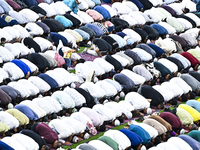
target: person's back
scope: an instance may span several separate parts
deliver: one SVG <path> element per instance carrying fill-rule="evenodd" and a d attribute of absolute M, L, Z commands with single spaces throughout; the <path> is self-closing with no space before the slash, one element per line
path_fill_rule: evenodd
<path fill-rule="evenodd" d="M 188 143 L 192 148 L 194 150 L 199 150 L 200 148 L 200 143 L 194 139 L 187 135 L 179 135 L 178 137 L 182 139 Z"/>
<path fill-rule="evenodd" d="M 118 150 L 119 146 L 118 143 L 109 137 L 107 136 L 102 136 L 97 139 L 107 144 L 111 147 L 114 149 L 112 150 Z"/>

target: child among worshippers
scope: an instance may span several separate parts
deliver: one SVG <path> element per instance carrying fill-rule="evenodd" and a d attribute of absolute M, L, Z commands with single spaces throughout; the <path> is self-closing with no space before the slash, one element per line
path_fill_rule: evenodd
<path fill-rule="evenodd" d="M 71 57 L 72 53 L 76 52 L 76 50 L 72 49 L 65 50 L 68 48 L 63 48 L 64 53 L 63 51 L 64 55 L 65 56 L 63 56 L 68 67 L 69 69 L 71 66 Z"/>
<path fill-rule="evenodd" d="M 6 41 L 7 40 L 3 37 L 2 36 L 0 45 L 3 46 L 4 46 L 4 45 Z"/>

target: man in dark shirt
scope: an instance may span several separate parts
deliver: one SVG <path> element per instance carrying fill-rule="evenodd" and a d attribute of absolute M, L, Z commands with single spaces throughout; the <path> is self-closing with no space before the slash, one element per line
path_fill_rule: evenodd
<path fill-rule="evenodd" d="M 25 129 L 21 131 L 21 135 L 22 134 L 26 135 L 33 139 L 37 144 L 38 142 L 39 148 L 41 150 L 50 150 L 50 149 L 46 144 L 45 140 L 39 135 L 31 130 Z"/>
<path fill-rule="evenodd" d="M 46 123 L 41 122 L 37 122 L 33 124 L 31 128 L 31 130 L 40 135 L 46 142 L 46 143 L 51 144 L 52 144 L 53 147 L 57 149 L 58 148 L 62 145 L 61 144 L 58 140 L 58 134 L 49 127 Z"/>

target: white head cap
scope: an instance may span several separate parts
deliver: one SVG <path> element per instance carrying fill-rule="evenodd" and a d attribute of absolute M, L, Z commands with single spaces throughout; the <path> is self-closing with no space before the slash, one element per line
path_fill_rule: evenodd
<path fill-rule="evenodd" d="M 177 74 L 177 77 L 181 77 L 181 73 L 179 71 Z"/>
<path fill-rule="evenodd" d="M 103 104 L 104 104 L 108 102 L 109 102 L 107 98 L 106 100 L 104 100 Z"/>
<path fill-rule="evenodd" d="M 200 70 L 200 64 L 197 69 L 198 70 Z"/>
<path fill-rule="evenodd" d="M 122 92 L 120 92 L 120 98 L 122 98 L 126 95 L 125 94 L 122 90 Z"/>
<path fill-rule="evenodd" d="M 140 150 L 146 150 L 146 147 L 143 145 Z"/>
<path fill-rule="evenodd" d="M 152 42 L 148 39 L 146 43 L 146 44 L 150 44 Z"/>
<path fill-rule="evenodd" d="M 199 126 L 198 131 L 200 131 L 200 127 Z"/>
<path fill-rule="evenodd" d="M 115 101 L 119 101 L 120 97 L 118 95 L 115 97 Z"/>
<path fill-rule="evenodd" d="M 96 76 L 94 79 L 94 83 L 95 83 L 99 80 L 98 79 Z"/>
<path fill-rule="evenodd" d="M 180 134 L 184 134 L 185 132 L 185 130 L 183 129 L 181 129 Z"/>
<path fill-rule="evenodd" d="M 189 72 L 194 71 L 192 67 L 190 67 L 189 70 Z M 198 69 L 200 69 L 199 67 Z"/>
<path fill-rule="evenodd" d="M 72 140 L 73 143 L 77 143 L 78 141 L 78 137 L 76 136 L 74 136 Z"/>
<path fill-rule="evenodd" d="M 114 124 L 115 126 L 119 126 L 120 125 L 120 121 L 116 119 L 114 122 Z"/>
<path fill-rule="evenodd" d="M 89 40 L 87 44 L 90 45 L 93 43 L 90 41 Z"/>
<path fill-rule="evenodd" d="M 87 133 L 85 133 L 84 138 L 84 139 L 88 139 L 89 138 L 89 134 Z"/>
<path fill-rule="evenodd" d="M 12 109 L 13 108 L 13 104 L 11 103 L 8 104 L 8 109 Z"/>
<path fill-rule="evenodd" d="M 77 87 L 76 86 L 75 83 L 71 83 L 70 87 L 73 88 Z"/>
<path fill-rule="evenodd" d="M 147 108 L 147 114 L 151 115 L 150 114 L 152 113 L 152 109 L 151 108 Z"/>

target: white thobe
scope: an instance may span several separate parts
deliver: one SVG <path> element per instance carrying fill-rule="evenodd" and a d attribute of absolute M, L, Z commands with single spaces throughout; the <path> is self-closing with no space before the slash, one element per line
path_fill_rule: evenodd
<path fill-rule="evenodd" d="M 147 124 L 143 123 L 136 122 L 135 120 L 133 121 L 132 119 L 132 124 L 138 125 L 139 126 L 143 128 L 143 129 L 147 131 L 152 139 L 158 136 L 158 131 L 153 127 Z"/>
<path fill-rule="evenodd" d="M 13 134 L 11 138 L 17 141 L 27 149 L 25 150 L 38 150 L 39 148 L 38 142 L 37 144 L 31 137 L 30 137 L 24 134 L 16 133 L 14 134 Z"/>
<path fill-rule="evenodd" d="M 98 113 L 94 110 L 90 108 L 86 107 L 83 107 L 78 111 L 84 114 L 90 118 L 94 126 L 97 127 L 102 125 L 104 121 L 103 117 Z"/>
<path fill-rule="evenodd" d="M 173 93 L 174 97 L 173 95 L 174 99 L 176 97 L 180 97 L 184 92 L 183 91 L 179 86 L 172 82 L 164 82 L 160 85 L 163 87 L 167 89 L 172 93 Z"/>
<path fill-rule="evenodd" d="M 5 30 L 8 34 L 9 32 L 9 35 L 13 38 L 11 39 L 16 39 L 20 37 L 20 32 L 14 28 L 9 26 L 7 26 L 2 29 Z"/>
<path fill-rule="evenodd" d="M 31 72 L 36 72 L 34 71 L 39 70 L 37 66 L 27 59 L 22 58 L 19 60 L 23 61 L 27 66 L 28 64 L 29 69 L 30 67 Z"/>
<path fill-rule="evenodd" d="M 105 92 L 101 87 L 97 85 L 92 82 L 86 82 L 84 83 L 79 87 L 82 88 L 87 91 L 97 100 L 98 100 L 104 97 L 106 93 Z"/>
<path fill-rule="evenodd" d="M 165 58 L 162 58 L 157 61 L 162 64 L 167 68 L 173 73 L 177 72 L 178 70 L 178 66 L 176 64 Z"/>
<path fill-rule="evenodd" d="M 59 119 L 54 119 L 49 122 L 49 127 L 56 130 L 57 133 L 58 131 L 58 135 L 59 139 L 65 139 L 69 137 L 70 136 L 75 133 L 74 129 L 69 125 L 63 121 Z"/>
<path fill-rule="evenodd" d="M 160 143 L 156 146 L 162 148 L 163 150 L 167 150 L 171 149 L 175 150 L 179 150 L 179 148 L 178 148 L 172 144 L 168 142 L 164 142 Z"/>
<path fill-rule="evenodd" d="M 59 87 L 61 87 L 65 85 L 66 83 L 65 78 L 54 70 L 48 70 L 45 74 L 49 75 L 51 77 L 57 82 Z"/>
<path fill-rule="evenodd" d="M 111 84 L 116 88 L 117 92 L 120 92 L 122 90 L 122 86 L 117 82 L 113 80 L 109 79 L 107 79 L 103 80 Z"/>
<path fill-rule="evenodd" d="M 4 61 L 2 62 L 7 62 L 13 60 L 14 58 L 14 56 L 9 50 L 2 46 L 0 46 L 0 58 Z"/>
<path fill-rule="evenodd" d="M 126 28 L 127 29 L 125 29 L 121 31 L 127 35 L 127 36 L 131 37 L 134 41 L 134 42 L 138 42 L 142 40 L 141 36 L 136 32 L 134 30 Z"/>
<path fill-rule="evenodd" d="M 169 81 L 175 83 L 177 85 L 183 90 L 184 94 L 186 94 L 190 91 L 192 91 L 192 89 L 182 78 L 178 77 L 174 77 Z"/>
<path fill-rule="evenodd" d="M 114 70 L 114 66 L 113 65 L 109 63 L 105 60 L 102 58 L 96 58 L 96 60 L 95 58 L 93 62 L 98 64 L 101 68 L 103 68 L 106 73 L 111 72 L 109 71 Z"/>
<path fill-rule="evenodd" d="M 95 72 L 96 76 L 99 76 L 105 74 L 105 73 L 104 69 L 103 69 L 96 63 L 89 61 L 85 61 L 84 64 L 85 64 L 89 67 L 93 69 Z"/>
<path fill-rule="evenodd" d="M 116 115 L 114 111 L 107 107 L 101 104 L 98 104 L 94 105 L 92 109 L 96 111 L 98 113 L 103 117 L 104 121 L 114 121 L 112 120 L 116 119 Z"/>
<path fill-rule="evenodd" d="M 108 150 L 112 150 L 114 149 L 110 147 L 110 146 L 103 142 L 99 140 L 91 140 L 88 144 L 93 146 L 96 150 L 102 150 L 103 149 Z"/>
<path fill-rule="evenodd" d="M 56 13 L 55 11 L 49 4 L 45 3 L 41 3 L 39 4 L 38 5 L 38 6 L 45 10 L 47 14 L 46 15 L 47 17 L 51 17 L 57 14 Z"/>
<path fill-rule="evenodd" d="M 12 81 L 13 82 L 9 82 L 8 85 L 9 86 L 10 86 L 19 91 L 21 95 L 22 98 L 25 98 L 30 96 L 30 90 L 25 87 L 27 86 L 25 86 L 21 83 L 20 82 Z"/>
<path fill-rule="evenodd" d="M 62 110 L 62 108 L 59 102 L 53 98 L 49 96 L 46 96 L 42 98 L 46 100 L 51 104 L 51 105 L 53 109 L 54 114 L 55 113 L 57 113 Z"/>
<path fill-rule="evenodd" d="M 108 5 L 104 5 L 106 4 L 100 6 L 104 7 L 108 12 L 109 10 L 110 16 L 111 14 L 111 17 L 117 16 L 117 14 L 116 10 L 112 9 L 112 7 Z"/>
<path fill-rule="evenodd" d="M 26 22 L 35 22 L 39 17 L 39 15 L 30 9 L 26 8 L 19 11 L 19 12 L 26 20 Z"/>
<path fill-rule="evenodd" d="M 32 49 L 30 49 L 23 44 L 21 43 L 15 43 L 12 45 L 14 45 L 20 50 L 21 54 L 21 56 L 25 56 L 33 52 L 34 51 L 33 47 Z"/>
<path fill-rule="evenodd" d="M 130 1 L 122 1 L 122 3 L 129 7 L 132 11 L 139 11 L 138 7 L 132 2 Z"/>
<path fill-rule="evenodd" d="M 19 12 L 12 10 L 8 12 L 10 13 L 9 14 L 12 18 L 16 19 L 19 24 L 24 24 L 28 22 L 26 20 Z"/>
<path fill-rule="evenodd" d="M 1 139 L 1 141 L 5 143 L 11 147 L 16 150 L 26 150 L 26 149 L 23 145 L 18 142 L 18 140 L 13 139 L 15 138 L 9 137 L 8 136 Z"/>
<path fill-rule="evenodd" d="M 40 91 L 40 93 L 44 93 L 50 90 L 51 88 L 49 84 L 47 83 L 42 79 L 36 76 L 32 76 L 28 78 L 29 81 L 33 83 L 37 88 L 38 86 L 38 88 Z"/>
<path fill-rule="evenodd" d="M 8 62 L 4 64 L 2 68 L 9 74 L 9 77 L 12 81 L 15 80 L 19 79 L 24 77 L 24 73 L 23 72 L 18 66 L 11 62 Z"/>
<path fill-rule="evenodd" d="M 36 36 L 41 35 L 45 32 L 44 31 L 40 26 L 39 27 L 36 23 L 30 22 L 26 24 L 25 29 L 29 31 L 29 34 L 32 36 Z"/>
<path fill-rule="evenodd" d="M 146 100 L 147 99 L 143 97 L 143 96 L 136 92 L 129 92 L 125 97 L 125 101 L 130 103 L 134 108 L 136 110 L 142 110 L 146 108 L 149 108 L 150 107 L 150 103 Z"/>
<path fill-rule="evenodd" d="M 86 100 L 84 96 L 83 98 L 83 95 L 82 95 L 77 91 L 75 89 L 71 88 L 68 86 L 64 89 L 64 92 L 68 94 L 74 101 L 75 102 L 75 106 L 81 107 L 79 106 L 82 106 L 85 102 L 86 104 Z"/>
<path fill-rule="evenodd" d="M 11 130 L 16 128 L 19 127 L 19 121 L 13 116 L 9 113 L 4 111 L 1 111 L 0 114 L 0 121 L 7 125 L 10 129 Z"/>
<path fill-rule="evenodd" d="M 162 86 L 160 85 L 153 85 L 155 86 L 151 86 L 156 90 L 164 97 L 164 101 L 167 102 L 173 98 L 174 96 L 174 94 L 173 93 Z"/>
<path fill-rule="evenodd" d="M 68 71 L 63 68 L 55 68 L 54 71 L 59 74 L 63 77 L 64 77 L 65 81 L 65 84 L 68 85 L 72 83 L 73 81 L 73 77 Z"/>
<path fill-rule="evenodd" d="M 28 31 L 23 27 L 19 25 L 15 25 L 12 27 L 19 31 L 20 35 L 21 40 L 22 39 L 26 37 L 30 37 L 30 35 Z"/>
<path fill-rule="evenodd" d="M 41 98 L 35 98 L 31 101 L 33 102 L 46 112 L 47 115 L 52 114 L 54 111 L 54 109 L 53 109 L 51 104 L 49 103 L 47 99 Z"/>
<path fill-rule="evenodd" d="M 20 83 L 24 85 L 24 86 L 28 88 L 26 89 L 29 89 L 30 93 L 28 93 L 32 96 L 35 96 L 36 95 L 40 92 L 38 88 L 39 87 L 36 87 L 33 83 L 28 80 L 24 79 L 20 79 L 19 81 L 18 79 L 18 83 Z"/>
<path fill-rule="evenodd" d="M 136 20 L 138 25 L 144 25 L 146 22 L 146 20 L 143 16 L 139 11 L 133 11 L 129 13 L 130 16 Z M 123 31 L 122 30 L 122 32 L 123 32 Z"/>
<path fill-rule="evenodd" d="M 175 34 L 176 33 L 176 29 L 169 24 L 165 22 L 164 22 L 160 21 L 162 22 L 157 23 L 162 26 L 167 30 L 168 34 Z"/>
<path fill-rule="evenodd" d="M 145 82 L 145 78 L 144 77 L 133 72 L 127 69 L 125 69 L 120 72 L 125 75 L 131 79 L 135 84 L 136 85 L 140 85 L 144 83 Z"/>
<path fill-rule="evenodd" d="M 188 149 L 186 150 L 192 150 L 192 149 L 188 143 L 182 139 L 178 137 L 170 137 L 172 138 L 168 139 L 167 143 L 173 144 L 175 146 L 180 150 L 186 149 L 184 150 Z"/>
<path fill-rule="evenodd" d="M 19 56 L 21 52 L 18 48 L 17 46 L 16 48 L 16 45 L 9 43 L 7 43 L 3 46 L 12 53 L 15 58 L 19 58 Z"/>
<path fill-rule="evenodd" d="M 78 134 L 83 133 L 86 129 L 86 125 L 72 117 L 68 117 L 70 116 L 66 117 L 63 117 L 60 119 L 69 125 L 74 129 L 75 133 L 73 134 Z"/>
<path fill-rule="evenodd" d="M 118 130 L 111 130 L 111 129 L 107 131 L 104 133 L 104 136 L 108 136 L 109 137 L 115 141 L 119 144 L 119 150 L 123 150 L 132 145 L 131 144 L 131 143 L 128 137 L 123 133 Z"/>
<path fill-rule="evenodd" d="M 25 100 L 19 103 L 27 106 L 33 110 L 38 116 L 40 118 L 45 117 L 43 116 L 47 115 L 45 111 L 36 104 L 30 100 Z"/>
<path fill-rule="evenodd" d="M 101 89 L 105 91 L 105 96 L 108 97 L 112 97 L 116 95 L 117 93 L 117 91 L 113 85 L 103 80 L 96 82 L 95 84 L 101 87 Z"/>
<path fill-rule="evenodd" d="M 63 91 L 58 91 L 54 92 L 51 96 L 53 98 L 57 100 L 61 105 L 61 107 L 66 109 L 73 108 L 75 107 L 75 103 L 71 97 L 66 93 Z"/>
<path fill-rule="evenodd" d="M 133 48 L 131 51 L 135 52 L 141 59 L 142 61 L 147 62 L 152 59 L 152 55 L 147 52 L 144 50 L 140 48 Z"/>
<path fill-rule="evenodd" d="M 114 2 L 112 5 L 112 9 L 114 9 L 117 13 L 118 16 L 125 14 L 129 14 L 132 10 L 126 5 L 124 3 L 118 2 Z"/>

